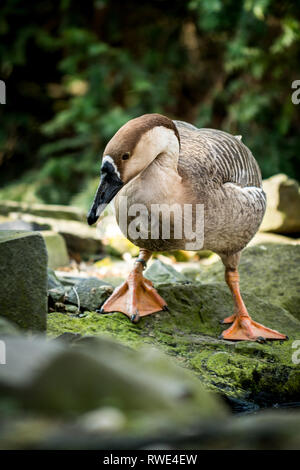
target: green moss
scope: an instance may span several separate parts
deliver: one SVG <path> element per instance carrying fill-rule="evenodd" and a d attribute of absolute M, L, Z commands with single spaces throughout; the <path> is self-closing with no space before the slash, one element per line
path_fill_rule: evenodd
<path fill-rule="evenodd" d="M 158 291 L 168 303 L 170 310 L 145 317 L 136 325 L 132 324 L 125 315 L 118 313 L 103 315 L 92 313 L 83 318 L 76 318 L 57 313 L 49 313 L 48 330 L 50 335 L 54 336 L 69 331 L 86 335 L 109 335 L 136 349 L 143 344 L 150 344 L 173 357 L 176 362 L 193 371 L 208 388 L 232 397 L 255 399 L 260 396 L 269 397 L 278 401 L 291 400 L 298 396 L 300 387 L 299 366 L 292 363 L 292 341 L 297 338 L 300 327 L 300 322 L 284 309 L 278 306 L 265 302 L 254 294 L 248 294 L 244 296 L 250 314 L 257 321 L 289 335 L 290 341 L 263 344 L 248 342 L 231 342 L 217 339 L 224 328 L 219 321 L 232 313 L 233 307 L 231 296 L 225 284 L 158 284 Z"/>
<path fill-rule="evenodd" d="M 82 335 L 104 335 L 117 338 L 125 344 L 135 347 L 143 343 L 141 336 L 139 331 L 140 327 L 129 322 L 127 318 L 120 313 L 116 313 L 107 315 L 103 315 L 93 312 L 87 312 L 85 316 L 80 318 L 57 312 L 48 313 L 48 335 L 51 337 L 55 337 L 65 332 L 78 333 Z"/>

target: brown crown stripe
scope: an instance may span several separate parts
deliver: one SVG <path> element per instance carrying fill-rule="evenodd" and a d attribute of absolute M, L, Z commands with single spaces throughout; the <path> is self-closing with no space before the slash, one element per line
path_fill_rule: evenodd
<path fill-rule="evenodd" d="M 163 126 L 172 130 L 173 130 L 178 139 L 180 145 L 180 137 L 177 128 L 171 119 L 159 114 L 146 114 L 140 117 L 132 119 L 120 128 L 105 148 L 104 155 L 108 154 L 113 157 L 117 157 L 124 151 L 132 153 L 143 135 L 150 130 L 158 126 Z"/>

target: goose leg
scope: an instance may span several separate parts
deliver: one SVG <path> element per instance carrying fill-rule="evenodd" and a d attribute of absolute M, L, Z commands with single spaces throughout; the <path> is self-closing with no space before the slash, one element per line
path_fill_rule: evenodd
<path fill-rule="evenodd" d="M 100 311 L 102 313 L 114 312 L 117 311 L 123 313 L 130 318 L 133 323 L 137 323 L 141 317 L 163 310 L 167 310 L 167 305 L 152 285 L 152 282 L 144 277 L 142 272 L 145 267 L 147 262 L 151 256 L 151 252 L 143 249 L 140 252 L 139 257 L 135 262 L 135 266 L 124 283 L 116 289 L 103 305 Z"/>
<path fill-rule="evenodd" d="M 228 340 L 242 340 L 263 341 L 268 339 L 273 340 L 283 340 L 288 339 L 286 335 L 282 334 L 277 331 L 264 326 L 254 321 L 249 315 L 240 293 L 239 284 L 239 275 L 236 267 L 229 267 L 225 265 L 225 279 L 232 293 L 235 306 L 235 314 L 228 318 L 223 322 L 227 323 L 232 320 L 233 324 L 221 334 L 220 338 Z"/>

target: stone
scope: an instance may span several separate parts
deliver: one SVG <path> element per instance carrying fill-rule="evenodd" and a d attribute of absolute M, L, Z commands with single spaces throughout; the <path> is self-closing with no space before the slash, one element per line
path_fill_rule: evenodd
<path fill-rule="evenodd" d="M 105 300 L 110 296 L 113 291 L 112 286 L 96 278 L 88 278 L 80 281 L 73 286 L 68 292 L 66 296 L 66 302 L 71 303 L 77 306 L 79 305 L 81 309 L 88 310 L 94 310 L 98 309 Z"/>
<path fill-rule="evenodd" d="M 86 222 L 86 215 L 80 208 L 72 206 L 55 205 L 45 204 L 30 203 L 24 202 L 8 201 L 2 200 L 0 203 L 0 215 L 8 215 L 11 213 L 25 213 L 48 218 L 70 220 L 82 222 Z"/>
<path fill-rule="evenodd" d="M 187 280 L 185 277 L 170 265 L 164 263 L 159 260 L 155 260 L 145 271 L 144 276 L 150 280 L 155 283 L 174 282 L 186 282 Z"/>
<path fill-rule="evenodd" d="M 199 265 L 198 282 L 187 284 L 177 282 L 155 283 L 158 291 L 168 304 L 170 311 L 158 313 L 144 317 L 135 325 L 130 322 L 126 316 L 120 313 L 101 315 L 92 312 L 83 318 L 69 318 L 62 314 L 53 312 L 49 314 L 48 332 L 52 337 L 67 332 L 78 333 L 84 335 L 99 335 L 106 334 L 136 349 L 143 344 L 150 344 L 173 357 L 179 364 L 191 370 L 207 388 L 219 392 L 230 400 L 240 400 L 259 404 L 263 406 L 269 403 L 299 400 L 300 380 L 299 366 L 293 361 L 294 341 L 298 340 L 300 331 L 298 274 L 299 270 L 299 245 L 273 245 L 257 246 L 246 249 L 242 256 L 240 269 L 242 294 L 250 314 L 255 320 L 288 335 L 289 341 L 261 344 L 253 342 L 233 342 L 217 339 L 226 326 L 220 326 L 220 321 L 233 313 L 233 303 L 230 292 L 224 281 L 224 270 L 221 261 L 205 268 Z"/>
<path fill-rule="evenodd" d="M 48 267 L 47 271 L 47 275 L 48 283 L 47 281 L 48 291 L 51 289 L 63 287 L 63 285 L 60 280 L 56 275 L 53 269 L 52 269 Z"/>
<path fill-rule="evenodd" d="M 65 286 L 73 286 L 84 279 L 87 279 L 86 275 L 82 275 L 79 273 L 75 272 L 61 271 L 57 270 L 55 273 L 60 282 Z M 96 277 L 89 277 L 97 280 L 99 279 Z"/>
<path fill-rule="evenodd" d="M 284 174 L 279 174 L 263 181 L 263 188 L 267 196 L 267 207 L 265 215 L 260 228 L 260 231 L 281 233 L 282 234 L 300 233 L 300 190 L 298 182 L 290 178 Z"/>
<path fill-rule="evenodd" d="M 240 416 L 228 416 L 203 420 L 190 427 L 182 426 L 176 426 L 163 432 L 148 433 L 143 421 L 137 423 L 136 430 L 128 429 L 128 420 L 123 412 L 113 407 L 103 407 L 82 415 L 77 419 L 63 420 L 43 415 L 31 414 L 27 411 L 26 416 L 15 414 L 7 420 L 2 419 L 3 424 L 0 429 L 0 448 L 7 450 L 31 449 L 38 450 L 93 450 L 99 454 L 99 450 L 106 451 L 103 458 L 109 463 L 120 463 L 120 459 L 133 459 L 137 457 L 118 457 L 114 456 L 115 449 L 129 450 L 162 449 L 170 451 L 205 450 L 275 450 L 300 450 L 300 413 L 298 409 L 293 410 L 269 409 L 256 414 Z M 113 453 L 106 453 L 111 449 Z"/>
<path fill-rule="evenodd" d="M 254 237 L 249 243 L 248 246 L 252 246 L 256 245 L 273 243 L 276 244 L 284 244 L 299 245 L 300 243 L 300 238 L 294 238 L 281 235 L 272 233 L 264 232 L 258 232 Z"/>
<path fill-rule="evenodd" d="M 38 224 L 34 222 L 27 222 L 23 220 L 9 220 L 0 224 L 0 230 L 8 230 L 37 231 L 46 230 L 50 227 L 46 224 Z"/>
<path fill-rule="evenodd" d="M 87 226 L 87 223 L 71 220 L 56 219 L 52 218 L 20 213 L 21 214 L 12 214 L 10 215 L 27 222 L 41 224 L 46 224 L 50 230 L 60 234 L 65 240 L 69 254 L 79 254 L 83 256 L 102 253 L 103 250 L 101 240 L 96 228 Z"/>
<path fill-rule="evenodd" d="M 57 302 L 64 303 L 66 294 L 66 291 L 64 287 L 63 286 L 57 287 L 48 290 L 48 299 L 52 301 L 52 305 L 56 304 Z M 49 305 L 51 306 L 51 304 L 49 301 Z"/>
<path fill-rule="evenodd" d="M 41 235 L 37 232 L 0 231 L 0 316 L 4 317 L 12 321 L 25 330 L 42 331 L 46 329 L 47 300 L 47 253 L 44 241 Z"/>
<path fill-rule="evenodd" d="M 300 246 L 268 244 L 248 248 L 243 251 L 239 266 L 241 293 L 252 293 L 266 302 L 282 307 L 300 320 L 300 283 L 299 279 L 300 255 Z M 219 261 L 206 269 L 202 269 L 196 279 L 203 282 L 223 282 L 224 276 L 224 268 L 222 263 Z"/>
<path fill-rule="evenodd" d="M 48 267 L 52 269 L 69 265 L 69 258 L 66 244 L 64 238 L 59 234 L 53 231 L 42 231 L 41 234 L 43 237 L 46 245 L 48 256 Z"/>
<path fill-rule="evenodd" d="M 16 400 L 23 409 L 55 415 L 61 417 L 69 417 L 101 408 L 117 409 L 127 423 L 126 429 L 136 430 L 139 426 L 139 433 L 149 434 L 153 431 L 171 429 L 175 426 L 188 426 L 200 420 L 226 416 L 226 407 L 216 396 L 204 390 L 200 383 L 192 374 L 177 366 L 168 358 L 152 349 L 145 349 L 139 354 L 115 341 L 104 338 L 84 338 L 71 345 L 60 341 L 47 341 L 37 337 L 33 339 L 6 337 L 7 367 L 0 368 L 0 396 Z M 84 416 L 82 421 L 91 425 L 91 420 Z M 110 410 L 110 421 L 113 414 Z M 106 410 L 106 423 L 108 418 Z"/>

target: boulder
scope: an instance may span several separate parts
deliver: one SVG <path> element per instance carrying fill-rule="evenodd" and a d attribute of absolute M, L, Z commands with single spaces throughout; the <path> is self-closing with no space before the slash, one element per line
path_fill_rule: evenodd
<path fill-rule="evenodd" d="M 47 253 L 44 241 L 41 235 L 37 232 L 0 231 L 0 316 L 5 317 L 24 329 L 44 331 L 46 327 L 47 301 Z"/>
<path fill-rule="evenodd" d="M 85 214 L 82 210 L 77 207 L 71 206 L 56 205 L 44 204 L 28 203 L 24 202 L 8 201 L 2 200 L 0 203 L 0 215 L 8 215 L 13 212 L 14 213 L 25 213 L 35 215 L 40 217 L 44 217 L 56 219 L 72 220 L 81 222 L 85 222 L 86 218 Z"/>
<path fill-rule="evenodd" d="M 224 281 L 224 268 L 220 262 L 206 268 L 199 266 L 198 282 L 187 284 L 181 282 L 155 283 L 160 295 L 167 301 L 170 311 L 143 317 L 137 325 L 133 325 L 124 314 L 116 313 L 101 315 L 92 312 L 83 318 L 69 318 L 59 313 L 49 313 L 48 331 L 50 335 L 56 336 L 65 332 L 99 335 L 104 333 L 120 340 L 125 344 L 136 348 L 143 344 L 151 344 L 173 357 L 181 365 L 189 369 L 210 389 L 217 391 L 232 401 L 239 400 L 263 405 L 278 402 L 299 400 L 300 380 L 300 369 L 293 359 L 294 343 L 299 337 L 300 326 L 298 273 L 299 267 L 299 246 L 285 245 L 267 245 L 246 249 L 242 257 L 240 273 L 242 293 L 250 314 L 255 320 L 288 335 L 289 341 L 262 344 L 251 342 L 232 342 L 218 339 L 219 335 L 226 327 L 220 325 L 220 321 L 233 313 L 233 304 L 230 292 Z"/>
<path fill-rule="evenodd" d="M 282 234 L 295 233 L 300 233 L 300 190 L 298 182 L 283 174 L 279 174 L 263 181 L 263 188 L 267 196 L 267 207 L 265 215 L 260 228 L 260 231 L 280 233 Z"/>
<path fill-rule="evenodd" d="M 62 271 L 56 270 L 55 274 L 60 283 L 64 285 L 65 286 L 73 286 L 79 282 L 84 279 L 86 279 L 86 275 L 82 276 L 80 272 L 79 273 L 70 271 Z M 99 279 L 94 277 L 93 277 L 93 279 Z"/>
<path fill-rule="evenodd" d="M 299 245 L 300 243 L 300 238 L 294 238 L 281 235 L 273 233 L 263 232 L 258 232 L 254 237 L 249 243 L 248 246 L 252 246 L 262 244 L 267 244 L 271 243 L 278 244 L 284 244 Z"/>
<path fill-rule="evenodd" d="M 98 279 L 94 278 L 86 278 L 88 279 L 83 279 L 74 285 L 68 292 L 65 298 L 67 303 L 70 303 L 77 306 L 79 309 L 88 310 L 92 311 L 98 309 L 106 299 L 110 296 L 113 291 L 112 286 Z"/>
<path fill-rule="evenodd" d="M 33 410 L 62 417 L 68 417 L 103 408 L 115 409 L 118 414 L 124 417 L 126 432 L 130 431 L 147 434 L 154 431 L 171 429 L 175 426 L 191 426 L 195 423 L 208 418 L 226 416 L 226 408 L 218 398 L 204 390 L 200 383 L 188 372 L 172 363 L 169 359 L 152 349 L 144 349 L 140 354 L 114 341 L 104 338 L 86 338 L 73 343 L 58 341 L 46 341 L 40 338 L 28 339 L 21 337 L 6 337 L 6 346 L 7 367 L 0 368 L 0 395 L 2 399 L 8 397 L 17 401 L 26 411 Z M 86 425 L 91 425 L 91 419 L 84 419 Z M 112 420 L 111 414 L 105 418 Z"/>
<path fill-rule="evenodd" d="M 102 252 L 102 245 L 101 240 L 96 228 L 87 226 L 87 223 L 71 220 L 56 219 L 28 214 L 21 214 L 11 213 L 11 217 L 15 217 L 19 220 L 23 220 L 27 222 L 47 225 L 47 228 L 61 235 L 65 240 L 69 254 L 79 254 L 85 256 L 87 255 L 98 254 Z"/>
<path fill-rule="evenodd" d="M 170 282 L 185 282 L 188 280 L 184 276 L 171 266 L 164 263 L 159 260 L 155 260 L 146 270 L 144 274 L 146 278 L 147 278 L 153 282 L 159 283 Z"/>
<path fill-rule="evenodd" d="M 65 241 L 63 237 L 59 234 L 53 231 L 42 231 L 41 234 L 45 242 L 48 254 L 48 267 L 52 269 L 56 269 L 56 268 L 69 265 L 69 258 Z"/>
<path fill-rule="evenodd" d="M 264 301 L 273 305 L 277 305 L 283 308 L 300 320 L 300 284 L 299 280 L 300 254 L 300 246 L 273 244 L 266 244 L 248 248 L 243 251 L 239 267 L 241 292 L 256 295 Z M 223 282 L 224 276 L 224 268 L 222 262 L 220 260 L 206 269 L 201 269 L 196 279 L 203 282 Z"/>

